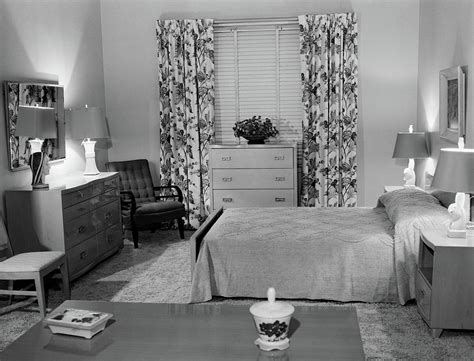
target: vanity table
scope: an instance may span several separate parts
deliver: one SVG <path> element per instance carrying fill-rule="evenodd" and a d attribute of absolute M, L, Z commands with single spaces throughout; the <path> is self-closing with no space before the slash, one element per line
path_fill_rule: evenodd
<path fill-rule="evenodd" d="M 5 192 L 7 224 L 12 246 L 14 253 L 19 253 L 44 250 L 63 251 L 67 256 L 69 275 L 71 280 L 78 277 L 123 247 L 121 215 L 120 208 L 119 175 L 115 172 L 103 172 L 93 176 L 74 175 L 49 184 L 49 189 L 34 190 L 30 187 L 9 190 Z"/>

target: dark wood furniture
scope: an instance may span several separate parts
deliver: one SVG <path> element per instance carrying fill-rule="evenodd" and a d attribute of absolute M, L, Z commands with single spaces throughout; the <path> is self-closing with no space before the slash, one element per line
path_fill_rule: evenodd
<path fill-rule="evenodd" d="M 324 307 L 297 306 L 290 327 L 290 345 L 289 349 L 275 353 L 261 351 L 254 344 L 257 334 L 248 306 L 215 305 L 203 304 L 197 305 L 179 304 L 120 303 L 85 301 L 67 301 L 61 305 L 60 310 L 68 307 L 108 312 L 114 314 L 103 332 L 96 335 L 90 340 L 60 335 L 53 335 L 44 323 L 37 324 L 7 348 L 2 355 L 2 361 L 31 360 L 114 360 L 178 360 L 182 361 L 271 360 L 364 360 L 364 355 L 356 311 L 353 307 Z"/>
<path fill-rule="evenodd" d="M 7 222 L 7 227 L 12 243 L 14 253 L 37 251 L 60 251 L 66 254 L 70 280 L 75 279 L 88 271 L 100 262 L 120 250 L 123 246 L 118 173 L 111 173 L 103 172 L 95 176 L 74 175 L 60 179 L 50 184 L 48 189 L 39 191 L 33 190 L 29 187 L 5 191 Z"/>
<path fill-rule="evenodd" d="M 183 202 L 183 196 L 180 188 L 174 185 L 164 186 L 155 186 L 154 187 L 147 159 L 136 159 L 138 160 L 119 161 L 109 162 L 105 164 L 108 171 L 115 171 L 119 173 L 120 179 L 120 187 L 122 198 L 122 218 L 125 229 L 131 230 L 135 248 L 138 248 L 138 230 L 155 230 L 161 222 L 177 220 L 180 236 L 184 240 L 184 225 L 183 218 L 185 215 L 185 210 Z"/>
<path fill-rule="evenodd" d="M 416 297 L 419 313 L 431 329 L 433 337 L 439 337 L 444 329 L 453 329 L 474 330 L 474 234 L 470 230 L 466 239 L 458 238 L 448 238 L 445 230 L 431 230 L 422 232 L 419 247 L 418 269 L 416 279 Z"/>

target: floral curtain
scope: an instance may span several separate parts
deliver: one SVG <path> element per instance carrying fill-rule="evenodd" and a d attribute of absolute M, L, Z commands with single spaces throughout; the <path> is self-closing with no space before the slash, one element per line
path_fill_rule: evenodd
<path fill-rule="evenodd" d="M 161 157 L 160 176 L 162 185 L 175 184 L 182 188 L 187 214 L 187 226 L 193 228 L 197 228 L 209 212 L 210 206 L 208 170 L 208 146 L 214 139 L 214 61 L 213 20 L 201 19 L 203 20 L 159 20 L 156 27 L 160 101 L 160 129 Z"/>
<path fill-rule="evenodd" d="M 358 110 L 357 106 L 358 76 L 358 38 L 356 14 L 351 13 L 345 14 L 313 15 L 299 16 L 300 32 L 300 51 L 301 57 L 304 116 L 303 123 L 303 152 L 301 198 L 301 205 L 322 207 L 345 206 L 356 206 L 357 196 L 356 169 L 356 146 Z"/>

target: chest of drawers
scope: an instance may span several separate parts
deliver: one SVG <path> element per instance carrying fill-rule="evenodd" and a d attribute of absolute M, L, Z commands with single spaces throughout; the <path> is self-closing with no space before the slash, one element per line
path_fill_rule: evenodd
<path fill-rule="evenodd" d="M 237 207 L 264 207 L 297 206 L 297 181 L 296 144 L 266 144 L 264 145 L 210 145 L 210 164 L 211 196 L 211 205 L 213 209 Z"/>
<path fill-rule="evenodd" d="M 102 260 L 119 250 L 123 246 L 118 173 L 101 173 L 96 176 L 80 176 L 67 178 L 58 183 L 50 184 L 50 189 L 40 190 L 22 189 L 5 191 L 8 230 L 14 253 L 44 250 L 52 250 L 66 252 L 70 279 L 75 279 L 86 272 Z"/>

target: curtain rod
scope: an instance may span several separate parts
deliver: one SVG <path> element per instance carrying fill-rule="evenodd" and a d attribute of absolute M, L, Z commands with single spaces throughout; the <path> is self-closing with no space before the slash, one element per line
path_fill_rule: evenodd
<path fill-rule="evenodd" d="M 275 18 L 258 18 L 228 19 L 214 20 L 214 27 L 220 27 L 238 26 L 255 25 L 253 26 L 262 25 L 291 25 L 298 24 L 298 17 L 277 17 Z"/>

